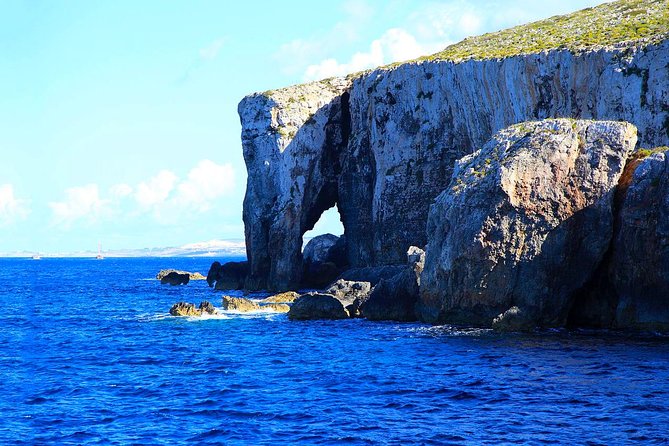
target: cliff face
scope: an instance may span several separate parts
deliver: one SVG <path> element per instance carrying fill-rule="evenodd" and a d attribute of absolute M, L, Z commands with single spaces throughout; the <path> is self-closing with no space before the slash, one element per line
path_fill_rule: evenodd
<path fill-rule="evenodd" d="M 629 123 L 559 119 L 519 124 L 500 131 L 480 150 L 459 160 L 450 184 L 430 208 L 428 225 L 429 241 L 417 309 L 423 320 L 432 322 L 489 326 L 497 315 L 513 307 L 519 308 L 530 326 L 564 326 L 573 301 L 572 295 L 590 279 L 609 247 L 613 225 L 612 211 L 614 191 L 627 160 L 637 141 L 636 129 Z"/>
<path fill-rule="evenodd" d="M 425 230 L 429 206 L 450 181 L 455 160 L 480 148 L 497 131 L 517 122 L 556 117 L 628 121 L 638 128 L 639 143 L 649 148 L 669 143 L 669 39 L 652 42 L 638 42 L 574 52 L 564 49 L 492 60 L 440 61 L 414 62 L 361 75 L 353 80 L 335 79 L 247 97 L 239 104 L 244 152 L 249 174 L 244 210 L 248 255 L 252 273 L 247 287 L 284 288 L 298 284 L 301 271 L 300 251 L 303 233 L 312 227 L 322 211 L 337 203 L 346 233 L 349 261 L 354 267 L 401 263 L 409 245 L 425 246 L 428 235 Z"/>
<path fill-rule="evenodd" d="M 340 176 L 339 158 L 347 145 L 348 128 L 347 99 L 350 83 L 343 78 L 330 81 L 292 87 L 267 94 L 257 94 L 246 97 L 239 105 L 239 112 L 242 123 L 242 142 L 248 177 L 243 213 L 249 270 L 246 287 L 252 289 L 288 289 L 296 286 L 300 279 L 302 259 L 302 235 L 314 226 L 322 212 L 335 205 L 338 199 L 337 183 Z"/>

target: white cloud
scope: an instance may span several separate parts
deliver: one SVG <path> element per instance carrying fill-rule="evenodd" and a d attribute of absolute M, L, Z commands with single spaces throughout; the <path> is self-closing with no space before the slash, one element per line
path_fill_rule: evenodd
<path fill-rule="evenodd" d="M 105 212 L 108 201 L 100 198 L 98 184 L 88 184 L 88 185 L 66 189 L 65 194 L 65 200 L 60 202 L 52 202 L 48 204 L 51 209 L 53 214 L 53 225 L 62 226 L 68 228 L 75 222 L 81 220 L 91 223 L 96 222 L 101 215 Z"/>
<path fill-rule="evenodd" d="M 114 185 L 110 188 L 110 194 L 112 198 L 119 199 L 126 197 L 131 195 L 133 191 L 133 187 L 123 183 L 118 184 Z"/>
<path fill-rule="evenodd" d="M 234 190 L 235 181 L 234 170 L 230 164 L 219 165 L 209 160 L 201 160 L 199 164 L 190 171 L 186 180 L 179 183 L 177 187 L 177 192 L 174 198 L 175 203 L 181 206 L 188 206 L 200 212 L 204 212 L 210 209 L 213 200 Z"/>
<path fill-rule="evenodd" d="M 4 184 L 0 186 L 0 227 L 9 225 L 18 221 L 26 219 L 30 211 L 29 210 L 28 202 L 26 200 L 18 199 L 14 194 L 13 184 Z"/>
<path fill-rule="evenodd" d="M 220 50 L 225 42 L 225 39 L 221 38 L 216 40 L 215 40 L 205 47 L 199 50 L 199 54 L 201 59 L 207 60 L 211 60 L 215 58 L 218 54 Z"/>
<path fill-rule="evenodd" d="M 162 170 L 156 175 L 145 182 L 142 182 L 138 185 L 134 196 L 139 205 L 144 208 L 150 208 L 165 202 L 177 183 L 178 178 L 173 172 L 166 170 Z"/>
<path fill-rule="evenodd" d="M 171 170 L 162 170 L 153 176 L 133 187 L 123 182 L 110 187 L 106 195 L 101 197 L 98 185 L 94 184 L 70 188 L 65 191 L 65 197 L 62 201 L 49 203 L 53 216 L 53 225 L 68 229 L 76 222 L 95 223 L 103 219 L 113 218 L 125 222 L 149 216 L 157 223 L 166 225 L 179 223 L 186 219 L 216 209 L 217 200 L 233 191 L 235 187 L 235 172 L 231 164 L 219 164 L 206 159 L 201 161 L 188 172 L 185 179 L 181 179 Z M 4 207 L 5 185 L 0 190 L 0 212 Z"/>
<path fill-rule="evenodd" d="M 343 45 L 352 43 L 359 39 L 359 30 L 367 24 L 374 16 L 375 11 L 367 2 L 360 0 L 349 0 L 340 5 L 345 17 L 334 24 L 331 28 L 320 34 L 301 39 L 296 39 L 281 45 L 273 57 L 279 63 L 283 73 L 292 76 L 298 76 L 304 73 L 304 68 L 311 65 L 319 58 L 338 49 Z"/>
<path fill-rule="evenodd" d="M 302 75 L 302 80 L 307 81 L 342 75 L 394 62 L 401 61 L 435 53 L 467 37 L 501 29 L 598 4 L 602 0 L 547 0 L 543 2 L 520 0 L 512 4 L 498 0 L 477 1 L 463 0 L 432 1 L 420 4 L 403 1 L 388 2 L 374 10 L 367 4 L 349 0 L 341 4 L 347 18 L 316 36 L 302 40 L 296 40 L 282 46 L 276 55 L 277 59 L 284 62 L 284 73 L 291 75 Z M 351 51 L 349 56 L 339 56 L 343 48 L 350 48 L 359 43 L 359 36 L 366 27 L 373 26 L 375 21 L 387 20 L 391 24 L 399 11 L 402 15 L 402 28 L 392 28 L 383 32 L 364 50 Z"/>
<path fill-rule="evenodd" d="M 368 51 L 355 53 L 348 62 L 340 63 L 334 58 L 326 59 L 317 64 L 308 66 L 305 72 L 304 79 L 309 80 L 321 79 L 333 76 L 340 76 L 350 73 L 398 61 L 402 61 L 418 57 L 426 52 L 427 48 L 419 44 L 413 35 L 401 28 L 393 28 L 386 31 L 380 38 L 373 41 Z"/>

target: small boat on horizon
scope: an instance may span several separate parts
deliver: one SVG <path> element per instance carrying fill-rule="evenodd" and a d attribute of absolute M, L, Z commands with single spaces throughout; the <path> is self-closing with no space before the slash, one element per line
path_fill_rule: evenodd
<path fill-rule="evenodd" d="M 104 258 L 101 253 L 101 244 L 99 241 L 98 246 L 98 253 L 96 257 L 96 260 L 103 260 Z"/>
<path fill-rule="evenodd" d="M 32 260 L 41 260 L 42 258 L 39 254 L 35 254 L 32 256 Z"/>

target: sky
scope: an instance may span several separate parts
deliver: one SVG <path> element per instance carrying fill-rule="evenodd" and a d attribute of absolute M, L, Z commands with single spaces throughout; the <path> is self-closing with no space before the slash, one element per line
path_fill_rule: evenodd
<path fill-rule="evenodd" d="M 515 2 L 490 0 L 287 1 L 281 2 L 258 1 L 230 2 L 194 0 L 185 1 L 7 0 L 0 2 L 0 255 L 18 251 L 56 253 L 96 249 L 99 241 L 107 249 L 177 246 L 206 240 L 243 239 L 242 204 L 246 181 L 236 104 L 247 94 L 347 73 L 433 53 L 464 38 L 604 3 L 597 0 L 524 0 Z M 311 234 L 342 231 L 336 211 L 328 211 Z"/>

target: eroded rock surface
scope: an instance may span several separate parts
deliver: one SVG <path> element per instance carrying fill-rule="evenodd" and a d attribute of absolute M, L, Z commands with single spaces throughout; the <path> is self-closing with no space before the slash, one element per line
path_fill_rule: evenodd
<path fill-rule="evenodd" d="M 242 312 L 257 311 L 261 309 L 258 303 L 249 299 L 227 296 L 223 296 L 222 301 L 222 309 L 229 311 L 237 311 Z"/>
<path fill-rule="evenodd" d="M 203 275 L 198 272 L 190 272 L 172 269 L 163 269 L 156 275 L 156 279 L 160 280 L 164 277 L 173 272 L 181 275 L 186 274 L 189 276 L 189 280 L 204 280 L 206 279 Z"/>
<path fill-rule="evenodd" d="M 190 280 L 190 273 L 182 273 L 175 271 L 171 271 L 164 275 L 160 280 L 162 284 L 168 284 L 173 286 L 184 285 L 188 284 Z"/>
<path fill-rule="evenodd" d="M 185 302 L 181 301 L 171 307 L 169 311 L 170 315 L 175 316 L 197 317 L 202 316 L 205 314 L 213 315 L 219 313 L 216 309 L 210 302 L 206 301 L 202 301 L 198 308 L 192 303 Z"/>
<path fill-rule="evenodd" d="M 347 255 L 351 268 L 401 264 L 408 246 L 425 246 L 427 239 L 425 230 L 430 203 L 448 186 L 456 159 L 478 150 L 497 131 L 518 122 L 563 116 L 630 122 L 639 128 L 639 139 L 644 147 L 669 145 L 669 39 L 653 43 L 631 42 L 576 52 L 564 49 L 485 60 L 411 62 L 365 73 L 354 79 L 333 79 L 249 96 L 239 105 L 244 151 L 249 174 L 244 209 L 248 255 L 251 271 L 248 288 L 288 289 L 299 281 L 301 235 L 314 224 L 321 212 L 337 203 L 345 230 Z"/>
<path fill-rule="evenodd" d="M 350 317 L 361 317 L 360 309 L 361 305 L 369 298 L 372 288 L 371 283 L 367 282 L 345 281 L 347 280 L 338 279 L 335 283 L 331 284 L 325 292 L 334 296 L 340 301 L 347 311 Z"/>
<path fill-rule="evenodd" d="M 341 301 L 331 294 L 317 293 L 308 293 L 301 296 L 293 303 L 288 314 L 289 319 L 294 320 L 307 320 L 330 319 L 334 320 L 341 319 L 347 319 L 349 315 Z"/>
<path fill-rule="evenodd" d="M 618 210 L 615 221 L 615 231 L 610 251 L 599 273 L 579 296 L 571 316 L 572 325 L 599 328 L 613 328 L 669 331 L 669 156 L 666 147 L 643 159 L 631 161 L 626 168 L 627 177 L 620 184 Z"/>
<path fill-rule="evenodd" d="M 614 189 L 637 140 L 636 127 L 626 123 L 605 121 L 579 121 L 558 119 L 518 124 L 499 132 L 480 150 L 459 160 L 448 188 L 438 197 L 430 210 L 427 231 L 429 235 L 425 268 L 421 276 L 421 292 L 417 309 L 421 319 L 432 322 L 490 326 L 495 317 L 516 306 L 539 327 L 562 326 L 566 321 L 573 293 L 585 284 L 602 260 L 611 240 L 613 225 L 612 209 Z"/>

